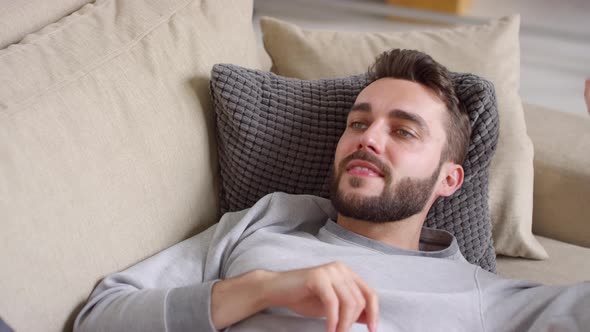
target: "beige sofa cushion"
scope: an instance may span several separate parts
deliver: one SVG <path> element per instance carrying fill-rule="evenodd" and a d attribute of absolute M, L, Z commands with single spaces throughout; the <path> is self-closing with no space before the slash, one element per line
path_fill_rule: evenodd
<path fill-rule="evenodd" d="M 338 32 L 304 30 L 294 25 L 271 18 L 262 18 L 261 23 L 265 47 L 273 61 L 273 71 L 280 75 L 308 79 L 351 75 L 365 71 L 379 53 L 392 48 L 410 48 L 424 51 L 454 71 L 474 73 L 492 81 L 495 85 L 500 115 L 500 138 L 490 171 L 490 204 L 494 241 L 498 253 L 508 255 L 542 259 L 548 257 L 545 251 L 532 234 L 533 147 L 527 134 L 521 102 L 518 92 L 519 86 L 520 61 L 518 36 L 519 26 L 519 16 L 497 20 L 481 26 L 463 26 L 426 32 L 400 32 L 378 33 Z"/>
<path fill-rule="evenodd" d="M 585 114 L 581 115 L 556 111 L 538 106 L 525 105 L 525 115 L 528 133 L 533 141 L 535 148 L 534 168 L 535 172 L 533 222 L 533 233 L 590 248 L 590 204 L 588 204 L 590 196 L 590 118 Z"/>
<path fill-rule="evenodd" d="M 518 279 L 529 280 L 547 284 L 565 285 L 583 281 L 590 281 L 590 249 L 578 246 L 541 236 L 535 236 L 547 251 L 549 255 L 549 259 L 541 261 L 503 256 L 497 256 L 497 268 L 498 274 L 504 277 Z"/>
<path fill-rule="evenodd" d="M 22 43 L 0 51 L 0 206 L 2 218 L 0 261 L 3 273 L 0 279 L 0 316 L 18 331 L 57 331 L 70 324 L 75 312 L 102 276 L 124 268 L 191 235 L 217 220 L 216 148 L 208 84 L 210 69 L 214 63 L 225 62 L 256 68 L 259 60 L 251 19 L 252 0 L 98 0 L 60 21 L 26 37 Z"/>
<path fill-rule="evenodd" d="M 85 4 L 91 2 L 91 0 L 62 0 L 58 1 L 36 0 L 0 0 L 0 50 L 11 44 L 16 43 L 28 34 L 40 29 L 49 24 L 57 21 L 63 17 L 77 10 Z"/>

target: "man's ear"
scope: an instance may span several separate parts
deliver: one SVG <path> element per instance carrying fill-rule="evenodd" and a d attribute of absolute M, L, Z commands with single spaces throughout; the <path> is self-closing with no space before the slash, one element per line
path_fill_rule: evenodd
<path fill-rule="evenodd" d="M 441 170 L 441 173 L 443 176 L 441 185 L 439 187 L 439 195 L 445 197 L 451 196 L 456 191 L 460 188 L 463 182 L 464 178 L 464 171 L 461 165 L 456 164 L 451 162 L 445 162 Z"/>

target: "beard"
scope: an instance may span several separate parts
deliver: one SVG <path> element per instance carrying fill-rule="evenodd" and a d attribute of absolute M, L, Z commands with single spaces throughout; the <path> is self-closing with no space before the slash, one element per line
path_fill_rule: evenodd
<path fill-rule="evenodd" d="M 331 200 L 334 207 L 341 215 L 351 218 L 377 223 L 382 223 L 402 220 L 412 216 L 422 211 L 430 198 L 442 166 L 442 158 L 438 166 L 430 177 L 419 179 L 406 177 L 400 180 L 396 187 L 392 186 L 392 178 L 390 169 L 377 158 L 370 153 L 358 150 L 342 160 L 338 166 L 334 165 L 331 175 Z M 346 171 L 346 166 L 352 159 L 358 159 L 370 162 L 378 168 L 383 175 L 384 185 L 382 192 L 377 196 L 365 197 L 352 193 L 344 193 L 339 187 L 342 176 Z M 361 187 L 366 180 L 359 177 L 351 177 L 349 181 L 350 186 L 354 188 Z"/>

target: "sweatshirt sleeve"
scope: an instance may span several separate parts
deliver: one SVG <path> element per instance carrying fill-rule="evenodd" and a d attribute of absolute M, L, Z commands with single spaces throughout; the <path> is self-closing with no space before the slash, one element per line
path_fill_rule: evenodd
<path fill-rule="evenodd" d="M 87 302 L 76 319 L 74 325 L 74 332 L 91 331 L 170 331 L 168 332 L 193 330 L 204 331 L 215 331 L 211 320 L 210 307 L 212 287 L 220 278 L 223 259 L 241 233 L 240 227 L 235 227 L 243 216 L 244 211 L 224 215 L 221 221 L 205 231 L 173 246 L 121 272 L 110 275 L 103 279 L 92 292 Z"/>
<path fill-rule="evenodd" d="M 588 281 L 566 286 L 544 285 L 537 283 L 521 280 L 505 279 L 479 268 L 476 277 L 480 292 L 482 322 L 486 331 L 581 331 L 590 326 L 590 285 Z"/>

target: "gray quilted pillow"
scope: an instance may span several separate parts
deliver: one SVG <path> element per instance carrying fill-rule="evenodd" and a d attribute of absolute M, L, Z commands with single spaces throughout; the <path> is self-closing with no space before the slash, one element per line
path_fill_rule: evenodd
<path fill-rule="evenodd" d="M 210 87 L 216 115 L 220 176 L 220 201 L 222 213 L 248 208 L 266 194 L 278 191 L 295 194 L 310 194 L 329 198 L 329 175 L 337 142 L 345 128 L 347 114 L 359 93 L 368 83 L 364 75 L 332 79 L 312 80 L 302 80 L 282 77 L 268 72 L 246 69 L 235 65 L 220 64 L 213 66 Z M 460 100 L 468 109 L 473 130 L 466 160 L 463 165 L 465 172 L 464 185 L 451 197 L 439 199 L 430 210 L 425 225 L 429 227 L 447 230 L 456 236 L 462 253 L 468 261 L 494 273 L 496 270 L 495 253 L 492 241 L 488 197 L 488 168 L 497 143 L 499 126 L 493 84 L 474 75 L 453 73 L 452 78 Z"/>

